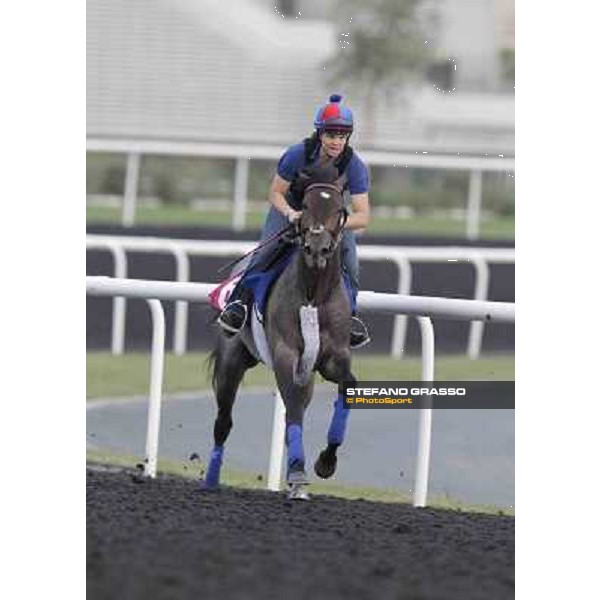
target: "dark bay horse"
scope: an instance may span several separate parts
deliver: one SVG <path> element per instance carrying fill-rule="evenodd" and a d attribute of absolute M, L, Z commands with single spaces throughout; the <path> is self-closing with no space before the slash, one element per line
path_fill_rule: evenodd
<path fill-rule="evenodd" d="M 356 380 L 351 371 L 350 338 L 350 304 L 341 273 L 341 239 L 347 215 L 343 202 L 343 182 L 334 167 L 321 169 L 304 191 L 301 217 L 297 227 L 300 247 L 285 270 L 274 284 L 268 298 L 264 316 L 264 327 L 276 380 L 286 410 L 287 480 L 291 498 L 308 498 L 303 488 L 308 483 L 303 442 L 303 415 L 313 395 L 314 373 L 318 372 L 328 381 L 339 384 L 327 438 L 327 446 L 320 454 L 314 466 L 316 474 L 322 478 L 329 478 L 335 471 L 337 459 L 336 453 L 344 438 L 349 410 L 343 406 L 343 384 L 354 384 Z M 214 445 L 204 483 L 207 488 L 218 486 L 225 442 L 232 428 L 232 409 L 238 388 L 246 371 L 258 363 L 256 348 L 249 325 L 238 335 L 228 338 L 220 331 L 216 347 L 211 356 L 212 382 L 218 406 L 218 413 L 214 426 Z"/>

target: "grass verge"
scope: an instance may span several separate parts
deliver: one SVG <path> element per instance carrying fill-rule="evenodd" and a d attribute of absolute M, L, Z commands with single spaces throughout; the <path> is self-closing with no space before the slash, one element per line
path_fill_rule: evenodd
<path fill-rule="evenodd" d="M 119 356 L 114 356 L 107 352 L 89 352 L 87 356 L 87 398 L 102 398 L 146 394 L 148 390 L 150 370 L 150 353 L 129 353 Z M 435 377 L 437 381 L 464 380 L 514 380 L 514 355 L 485 355 L 474 362 L 461 355 L 441 356 L 436 358 Z M 165 364 L 163 390 L 167 393 L 186 392 L 210 387 L 206 366 L 207 352 L 196 352 L 179 356 L 169 353 L 165 356 Z M 353 360 L 353 369 L 358 379 L 391 381 L 404 380 L 420 380 L 421 359 L 414 357 L 397 360 L 388 356 L 356 354 Z M 273 374 L 262 364 L 248 371 L 242 383 L 243 387 L 274 385 Z"/>
<path fill-rule="evenodd" d="M 465 238 L 466 234 L 466 224 L 464 220 L 455 220 L 444 217 L 418 216 L 408 219 L 404 219 L 391 216 L 384 217 L 372 216 L 368 230 L 372 234 L 399 234 L 424 235 Z M 153 208 L 139 206 L 136 211 L 136 225 L 172 225 L 230 227 L 232 220 L 231 213 L 227 212 L 205 210 L 201 211 L 191 210 L 185 206 L 172 205 Z M 482 221 L 480 234 L 483 239 L 515 239 L 515 218 L 506 216 L 496 216 Z M 121 208 L 88 206 L 86 212 L 87 223 L 121 223 Z M 247 228 L 258 233 L 264 221 L 266 213 L 262 211 L 248 211 L 246 218 Z"/>

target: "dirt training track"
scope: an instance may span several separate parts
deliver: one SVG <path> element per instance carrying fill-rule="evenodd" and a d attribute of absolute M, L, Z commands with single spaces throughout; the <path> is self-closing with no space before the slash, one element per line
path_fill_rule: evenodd
<path fill-rule="evenodd" d="M 202 598 L 231 599 L 349 599 L 360 598 L 426 600 L 510 599 L 514 597 L 514 517 L 415 508 L 410 506 L 316 496 L 311 502 L 293 501 L 272 492 L 227 488 L 214 492 L 202 492 L 195 481 L 166 476 L 136 484 L 130 472 L 87 469 L 87 600 L 182 599 Z"/>

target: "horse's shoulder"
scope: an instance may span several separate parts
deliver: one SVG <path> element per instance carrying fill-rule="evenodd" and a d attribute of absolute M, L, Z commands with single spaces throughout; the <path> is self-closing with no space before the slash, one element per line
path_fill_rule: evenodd
<path fill-rule="evenodd" d="M 270 317 L 279 306 L 285 306 L 289 309 L 292 305 L 299 307 L 301 303 L 300 300 L 294 292 L 297 280 L 297 259 L 293 258 L 273 283 L 269 293 L 265 312 L 267 317 Z"/>

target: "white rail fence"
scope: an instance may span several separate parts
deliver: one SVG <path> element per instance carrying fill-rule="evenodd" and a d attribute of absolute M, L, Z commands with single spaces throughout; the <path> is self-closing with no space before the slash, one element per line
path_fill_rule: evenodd
<path fill-rule="evenodd" d="M 145 475 L 155 477 L 157 465 L 165 342 L 164 312 L 160 301 L 191 302 L 206 303 L 214 284 L 135 280 L 104 277 L 86 277 L 86 292 L 91 295 L 120 298 L 146 298 L 151 309 L 153 325 L 149 404 L 145 457 Z M 434 330 L 430 317 L 497 322 L 515 322 L 515 306 L 511 303 L 489 302 L 428 297 L 413 297 L 364 291 L 359 293 L 358 303 L 361 310 L 377 313 L 413 315 L 417 318 L 421 330 L 422 344 L 422 364 L 421 377 L 423 381 L 434 381 Z M 431 445 L 432 409 L 420 409 L 416 471 L 413 501 L 413 506 L 426 506 Z M 283 464 L 284 447 L 285 413 L 281 397 L 277 394 L 275 400 L 268 482 L 267 488 L 275 491 L 280 489 Z"/>
<path fill-rule="evenodd" d="M 232 225 L 235 230 L 245 229 L 247 207 L 249 168 L 250 160 L 278 160 L 285 148 L 255 144 L 234 144 L 122 139 L 88 138 L 86 144 L 88 152 L 125 154 L 127 158 L 122 209 L 122 224 L 126 227 L 134 226 L 141 157 L 148 155 L 184 156 L 197 156 L 235 160 L 235 172 Z M 418 153 L 373 151 L 361 151 L 361 155 L 368 164 L 374 166 L 402 166 L 414 168 L 468 171 L 470 175 L 468 193 L 466 200 L 466 236 L 471 240 L 479 237 L 482 197 L 482 172 L 509 172 L 515 170 L 515 158 L 500 156 L 496 157 L 449 155 L 422 152 Z"/>
<path fill-rule="evenodd" d="M 474 300 L 486 301 L 488 296 L 490 264 L 515 264 L 515 251 L 511 248 L 429 247 L 402 247 L 371 245 L 358 245 L 358 253 L 360 261 L 390 261 L 396 265 L 398 272 L 397 293 L 410 296 L 412 281 L 412 267 L 413 263 L 469 262 L 475 270 Z M 172 255 L 176 262 L 176 281 L 188 283 L 190 275 L 189 256 L 231 256 L 242 255 L 255 247 L 256 243 L 239 241 L 205 241 L 143 237 L 96 235 L 91 234 L 86 237 L 86 247 L 91 250 L 105 250 L 111 252 L 114 262 L 114 277 L 127 278 L 127 252 L 154 253 L 164 253 Z M 125 297 L 116 297 L 113 301 L 113 313 L 111 343 L 112 354 L 121 354 L 124 350 L 126 314 Z M 175 307 L 173 350 L 177 356 L 186 353 L 187 339 L 188 308 L 186 301 L 178 301 Z M 407 328 L 407 316 L 398 314 L 395 318 L 390 351 L 393 357 L 401 359 L 405 347 Z M 466 355 L 473 360 L 479 357 L 483 339 L 485 323 L 481 321 L 473 321 L 470 326 Z"/>

